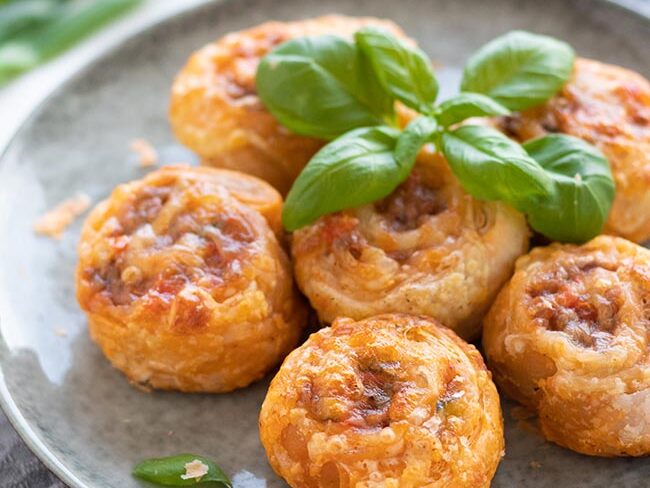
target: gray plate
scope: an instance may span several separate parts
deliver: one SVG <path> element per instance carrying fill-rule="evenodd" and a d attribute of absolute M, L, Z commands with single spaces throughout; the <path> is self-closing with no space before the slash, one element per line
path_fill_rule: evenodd
<path fill-rule="evenodd" d="M 190 154 L 175 146 L 167 124 L 166 110 L 171 79 L 191 51 L 224 33 L 273 18 L 292 19 L 333 12 L 389 17 L 401 24 L 444 69 L 440 72 L 447 96 L 457 83 L 461 61 L 483 42 L 509 29 L 522 28 L 557 36 L 570 41 L 580 54 L 630 67 L 650 76 L 650 20 L 625 8 L 605 1 L 521 0 L 436 0 L 319 0 L 313 3 L 302 0 L 239 0 L 209 4 L 148 29 L 101 58 L 56 91 L 23 126 L 0 160 L 0 396 L 3 408 L 27 443 L 61 478 L 74 487 L 140 487 L 129 475 L 132 464 L 143 458 L 187 451 L 205 454 L 218 460 L 239 487 L 286 486 L 269 469 L 257 435 L 257 413 L 268 382 L 232 394 L 216 396 L 157 393 L 145 394 L 131 387 L 117 371 L 113 370 L 87 336 L 84 317 L 74 300 L 73 273 L 79 221 L 60 242 L 34 236 L 31 224 L 43 210 L 79 190 L 88 193 L 95 201 L 107 195 L 114 185 L 143 175 L 126 147 L 133 137 L 145 137 L 162 149 L 164 162 L 192 159 Z M 510 416 L 511 403 L 504 403 L 508 452 L 492 485 L 498 487 L 577 487 L 646 486 L 650 477 L 650 459 L 591 459 L 551 445 L 520 426 Z M 649 11 L 648 3 L 627 0 L 626 4 Z M 67 330 L 66 338 L 54 334 L 57 327 Z"/>

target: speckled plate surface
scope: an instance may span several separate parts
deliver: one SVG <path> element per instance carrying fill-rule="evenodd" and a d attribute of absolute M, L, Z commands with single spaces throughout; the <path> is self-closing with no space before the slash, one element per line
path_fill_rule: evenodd
<path fill-rule="evenodd" d="M 133 137 L 145 137 L 160 148 L 164 162 L 192 161 L 191 155 L 174 144 L 166 118 L 168 92 L 173 76 L 193 49 L 227 32 L 271 19 L 292 19 L 333 12 L 390 17 L 402 25 L 443 68 L 439 71 L 447 96 L 456 84 L 463 59 L 486 40 L 515 27 L 558 36 L 570 42 L 580 54 L 626 66 L 650 76 L 650 6 L 646 0 L 624 2 L 642 14 L 607 1 L 587 0 L 374 0 L 238 0 L 210 3 L 148 29 L 101 58 L 59 88 L 27 121 L 0 159 L 0 397 L 3 408 L 27 443 L 65 482 L 74 487 L 125 488 L 141 486 L 129 476 L 132 465 L 142 458 L 188 451 L 214 457 L 233 478 L 237 487 L 286 487 L 270 470 L 258 439 L 257 414 L 269 380 L 233 394 L 209 396 L 166 393 L 144 393 L 131 387 L 108 363 L 87 336 L 85 320 L 74 299 L 73 272 L 80 221 L 70 228 L 60 242 L 33 235 L 32 221 L 47 208 L 81 190 L 97 201 L 107 195 L 114 185 L 143 175 L 127 147 Z M 511 416 L 512 403 L 503 402 L 508 450 L 492 486 L 498 487 L 648 487 L 650 476 L 650 459 L 593 459 L 550 445 Z"/>

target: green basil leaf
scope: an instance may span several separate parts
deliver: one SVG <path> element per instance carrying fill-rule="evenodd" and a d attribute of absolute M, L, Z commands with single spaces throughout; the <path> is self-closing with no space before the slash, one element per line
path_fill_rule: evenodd
<path fill-rule="evenodd" d="M 387 91 L 398 100 L 421 113 L 431 113 L 438 93 L 438 83 L 427 55 L 419 49 L 408 45 L 385 30 L 377 27 L 370 26 L 360 29 L 355 35 L 356 42 L 369 59 L 379 80 Z"/>
<path fill-rule="evenodd" d="M 437 120 L 431 117 L 423 116 L 411 121 L 399 136 L 395 148 L 395 158 L 399 165 L 401 170 L 401 178 L 405 179 L 413 168 L 418 154 L 423 146 L 428 142 L 432 142 L 432 138 L 436 135 L 438 128 Z"/>
<path fill-rule="evenodd" d="M 141 462 L 135 466 L 132 473 L 136 477 L 151 482 L 166 486 L 190 486 L 209 483 L 228 488 L 232 488 L 232 483 L 224 472 L 212 461 L 204 457 L 191 454 L 181 454 L 175 456 L 160 458 L 149 459 Z M 191 463 L 201 462 L 207 469 L 207 473 L 199 478 L 193 477 L 187 477 L 192 468 Z"/>
<path fill-rule="evenodd" d="M 453 125 L 471 117 L 480 117 L 506 115 L 510 113 L 507 108 L 490 98 L 479 93 L 463 92 L 450 99 L 443 102 L 438 106 L 436 116 L 438 121 L 442 126 L 447 127 Z"/>
<path fill-rule="evenodd" d="M 295 133 L 327 139 L 332 139 L 354 128 L 382 124 L 385 119 L 393 117 L 393 99 L 380 85 L 363 54 L 354 44 L 336 36 L 318 36 L 293 39 L 279 46 L 264 57 L 258 65 L 256 77 L 257 92 L 267 109 L 284 125 Z"/>
<path fill-rule="evenodd" d="M 461 87 L 462 91 L 481 93 L 487 95 L 511 110 L 522 110 L 540 104 L 553 96 L 571 76 L 574 60 L 574 50 L 567 44 L 554 38 L 521 31 L 514 31 L 493 40 L 481 48 L 469 59 L 465 67 Z"/>
<path fill-rule="evenodd" d="M 554 181 L 555 189 L 552 198 L 538 202 L 527 209 L 529 223 L 532 228 L 552 239 L 565 242 L 584 242 L 599 234 L 608 216 L 615 194 L 615 188 L 608 160 L 593 146 L 580 139 L 565 135 L 553 134 L 528 142 L 524 146 L 525 150 L 544 168 Z"/>
<path fill-rule="evenodd" d="M 408 174 L 403 175 L 394 153 L 399 131 L 385 126 L 362 128 L 352 131 L 324 146 L 310 161 L 296 180 L 285 201 L 282 217 L 285 228 L 290 231 L 295 230 L 311 223 L 321 216 L 341 210 L 356 207 L 382 198 L 391 193 Z"/>
<path fill-rule="evenodd" d="M 442 134 L 441 149 L 448 161 L 452 170 L 466 191 L 476 198 L 483 200 L 502 200 L 521 210 L 527 208 L 530 202 L 539 198 L 548 197 L 553 190 L 553 181 L 539 164 L 527 154 L 521 146 L 492 127 L 467 125 Z"/>

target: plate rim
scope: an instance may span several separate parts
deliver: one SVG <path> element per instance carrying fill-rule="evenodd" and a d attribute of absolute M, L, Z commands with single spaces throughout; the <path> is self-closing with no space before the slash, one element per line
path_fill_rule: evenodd
<path fill-rule="evenodd" d="M 212 9 L 219 5 L 236 2 L 238 0 L 206 0 L 205 2 L 172 12 L 167 15 L 145 21 L 134 31 L 126 33 L 115 39 L 80 66 L 73 69 L 39 101 L 31 109 L 28 114 L 10 134 L 5 143 L 0 149 L 0 174 L 3 168 L 5 159 L 9 151 L 26 127 L 35 120 L 49 102 L 54 97 L 105 60 L 128 45 L 147 35 L 152 31 L 202 10 Z M 94 488 L 81 480 L 52 452 L 27 420 L 15 401 L 6 383 L 3 367 L 3 359 L 8 352 L 0 349 L 0 407 L 8 419 L 9 423 L 29 449 L 58 479 L 73 488 Z M 592 2 L 622 10 L 630 15 L 638 17 L 650 25 L 650 0 L 588 0 Z M 0 335 L 2 328 L 2 316 L 0 316 Z"/>
<path fill-rule="evenodd" d="M 158 29 L 204 9 L 208 10 L 222 4 L 235 2 L 238 0 L 205 0 L 204 3 L 195 4 L 143 22 L 135 31 L 125 33 L 114 39 L 81 65 L 69 71 L 59 83 L 51 87 L 50 91 L 34 106 L 7 138 L 5 143 L 0 149 L 0 175 L 4 169 L 6 156 L 27 126 L 40 115 L 50 100 L 81 78 L 106 59 L 124 48 L 129 44 L 147 36 L 152 31 Z M 56 477 L 71 488 L 95 488 L 79 479 L 48 447 L 22 413 L 7 385 L 3 367 L 5 356 L 10 352 L 0 347 L 0 406 L 10 425 L 29 449 L 46 467 Z M 0 335 L 2 335 L 2 315 L 0 315 Z"/>

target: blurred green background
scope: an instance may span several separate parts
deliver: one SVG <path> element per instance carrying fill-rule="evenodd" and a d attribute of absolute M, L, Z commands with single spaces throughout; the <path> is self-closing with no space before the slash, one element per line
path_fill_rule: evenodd
<path fill-rule="evenodd" d="M 0 0 L 0 87 L 16 77 L 66 50 L 82 39 L 136 6 L 142 0 Z"/>

